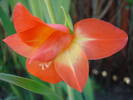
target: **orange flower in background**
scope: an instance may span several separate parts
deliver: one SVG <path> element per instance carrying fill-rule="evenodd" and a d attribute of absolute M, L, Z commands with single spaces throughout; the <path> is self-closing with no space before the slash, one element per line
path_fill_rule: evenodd
<path fill-rule="evenodd" d="M 10 36 L 9 36 L 3 40 L 11 48 L 19 54 L 27 58 L 26 66 L 28 71 L 28 72 L 44 81 L 51 83 L 57 83 L 61 81 L 64 81 L 72 87 L 79 91 L 83 91 L 82 90 L 85 85 L 88 78 L 89 69 L 88 60 L 92 60 L 104 58 L 112 55 L 117 52 L 125 46 L 127 42 L 128 38 L 125 32 L 109 23 L 106 22 L 98 19 L 92 18 L 85 19 L 78 22 L 74 25 L 74 33 L 76 34 L 70 34 L 70 32 L 68 28 L 63 25 L 59 24 L 48 24 L 42 21 L 38 18 L 34 16 L 31 15 L 31 14 L 22 4 L 18 3 L 14 9 L 13 18 L 14 25 L 16 30 L 16 33 Z"/>

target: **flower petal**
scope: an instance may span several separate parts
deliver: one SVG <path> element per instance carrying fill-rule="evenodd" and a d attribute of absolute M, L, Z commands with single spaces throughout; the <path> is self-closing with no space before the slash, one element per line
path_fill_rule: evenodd
<path fill-rule="evenodd" d="M 55 66 L 55 68 L 57 72 L 64 81 L 72 87 L 81 92 L 86 83 L 86 82 L 88 78 L 88 73 L 89 71 L 88 66 L 88 62 L 87 58 L 82 50 L 78 44 L 74 43 L 67 49 L 67 50 L 63 52 L 56 58 L 54 62 Z"/>
<path fill-rule="evenodd" d="M 61 24 L 46 24 L 49 26 L 60 31 L 70 33 L 69 29 L 65 26 Z"/>
<path fill-rule="evenodd" d="M 16 30 L 20 37 L 22 39 L 24 43 L 28 44 L 30 46 L 37 48 L 41 46 L 48 38 L 53 32 L 61 32 L 59 31 L 65 32 L 67 31 L 68 33 L 68 29 L 65 26 L 57 24 L 47 24 L 40 20 L 40 19 L 33 16 L 32 15 L 21 3 L 18 3 L 15 8 L 14 10 L 13 19 L 13 20 Z"/>
<path fill-rule="evenodd" d="M 80 44 L 84 49 L 90 60 L 99 59 L 110 56 L 117 52 L 125 46 L 127 42 L 128 38 L 125 32 L 118 28 L 117 28 L 111 24 L 104 21 L 99 20 L 94 18 L 89 18 L 91 19 L 86 19 L 82 20 L 77 23 L 76 22 L 75 28 L 75 32 L 77 36 L 77 39 Z"/>
<path fill-rule="evenodd" d="M 42 47 L 41 45 L 41 49 L 40 47 L 36 52 L 31 58 L 30 60 L 33 61 L 33 60 L 37 60 L 42 62 L 46 62 L 51 60 L 53 59 L 61 52 L 70 45 L 72 39 L 72 35 L 68 33 L 56 32 L 54 32 L 46 41 Z"/>
<path fill-rule="evenodd" d="M 13 20 L 16 30 L 20 37 L 23 41 L 24 42 L 30 46 L 36 47 L 36 48 L 40 46 L 55 30 L 56 32 L 56 30 L 46 24 L 38 18 L 37 18 L 33 16 L 32 15 L 21 3 L 18 3 L 15 8 L 14 11 L 13 16 Z"/>
<path fill-rule="evenodd" d="M 52 62 L 46 63 L 42 63 L 38 61 L 30 62 L 30 64 L 28 59 L 26 64 L 28 72 L 33 75 L 44 81 L 51 83 L 54 83 L 52 84 L 57 83 L 61 81 L 63 80 L 59 77 L 59 76 L 55 70 L 55 67 Z"/>
<path fill-rule="evenodd" d="M 14 9 L 13 17 L 13 21 L 15 26 L 15 28 L 17 32 L 17 33 L 25 31 L 36 26 L 40 24 L 44 24 L 43 23 L 39 18 L 32 16 L 32 15 L 21 3 L 17 3 L 17 4 Z"/>
<path fill-rule="evenodd" d="M 14 35 L 9 36 L 4 39 L 3 41 L 7 44 L 9 44 L 7 45 L 19 54 L 26 57 L 30 57 L 34 54 L 35 50 L 35 49 L 29 46 L 24 43 L 23 42 L 19 37 L 18 34 L 14 34 Z"/>
<path fill-rule="evenodd" d="M 38 48 L 43 45 L 45 41 L 53 34 L 58 34 L 56 33 L 62 34 L 66 34 L 66 31 L 69 35 L 69 31 L 68 28 L 63 25 L 57 24 L 42 24 L 44 25 L 39 25 L 30 29 L 26 31 L 20 32 L 19 35 L 20 37 L 23 41 L 24 42 L 30 46 L 35 47 L 33 48 Z"/>
<path fill-rule="evenodd" d="M 59 31 L 55 29 L 51 27 L 50 27 L 46 24 L 42 24 L 44 25 L 39 25 L 28 30 L 18 33 L 20 37 L 23 41 L 24 42 L 28 45 L 36 48 L 40 47 L 49 37 L 53 32 L 57 31 L 57 32 Z"/>

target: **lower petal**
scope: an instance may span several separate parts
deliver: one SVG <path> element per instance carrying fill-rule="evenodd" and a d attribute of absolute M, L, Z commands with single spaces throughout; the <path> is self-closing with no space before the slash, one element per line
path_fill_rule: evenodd
<path fill-rule="evenodd" d="M 88 61 L 86 56 L 78 44 L 74 43 L 70 46 L 70 47 L 56 58 L 54 64 L 55 62 L 55 68 L 57 72 L 64 81 L 72 87 L 81 92 L 86 83 L 86 82 L 88 78 L 89 69 L 88 68 Z"/>
<path fill-rule="evenodd" d="M 19 54 L 26 57 L 30 57 L 34 54 L 35 50 L 35 49 L 27 45 L 21 40 L 17 34 L 16 34 L 9 36 L 3 40 L 6 44 L 9 44 L 7 45 Z"/>
<path fill-rule="evenodd" d="M 59 76 L 55 70 L 55 67 L 52 62 L 44 63 L 38 62 L 40 61 L 29 62 L 29 61 L 28 59 L 26 64 L 28 72 L 33 75 L 44 81 L 55 84 L 55 83 L 59 83 L 58 82 L 62 81 L 62 80 Z"/>

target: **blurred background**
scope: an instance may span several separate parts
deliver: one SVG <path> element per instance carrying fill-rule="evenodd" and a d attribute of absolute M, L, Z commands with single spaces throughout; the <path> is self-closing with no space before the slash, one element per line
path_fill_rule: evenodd
<path fill-rule="evenodd" d="M 44 94 L 35 91 L 42 91 L 35 88 L 40 88 L 35 84 L 31 84 L 26 87 L 26 83 L 24 84 L 20 84 L 22 80 L 19 80 L 18 77 L 10 77 L 0 74 L 0 89 L 0 100 L 126 100 L 133 100 L 133 0 L 50 0 L 58 23 L 64 24 L 64 16 L 62 11 L 60 7 L 63 6 L 67 13 L 69 12 L 73 22 L 74 23 L 82 19 L 87 18 L 95 17 L 109 22 L 118 27 L 124 30 L 128 33 L 129 39 L 127 46 L 122 50 L 116 54 L 112 56 L 105 59 L 94 61 L 90 61 L 90 77 L 86 86 L 83 92 L 84 93 L 80 93 L 75 90 L 71 89 L 67 89 L 67 85 L 62 82 L 58 84 L 54 85 L 49 84 L 38 79 L 28 74 L 25 68 L 25 59 L 17 54 L 9 48 L 2 41 L 2 39 L 11 34 L 15 33 L 15 31 L 12 22 L 12 12 L 14 7 L 17 2 L 20 2 L 26 6 L 32 13 L 34 15 L 49 23 L 50 21 L 46 7 L 45 0 L 0 0 L 0 73 L 6 73 L 22 77 L 29 78 L 43 85 L 44 89 Z M 15 83 L 14 80 L 19 82 Z M 56 95 L 55 97 L 52 95 Z"/>

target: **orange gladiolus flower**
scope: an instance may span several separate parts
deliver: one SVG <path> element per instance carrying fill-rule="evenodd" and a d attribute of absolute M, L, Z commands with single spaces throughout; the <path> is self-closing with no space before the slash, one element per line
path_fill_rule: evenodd
<path fill-rule="evenodd" d="M 81 92 L 88 78 L 89 69 L 88 60 L 92 60 L 104 58 L 112 55 L 117 52 L 125 46 L 127 42 L 128 38 L 125 32 L 118 28 L 117 28 L 111 24 L 101 20 L 93 18 L 89 18 L 82 20 L 78 22 L 74 25 L 74 33 L 76 34 L 70 34 L 70 32 L 68 28 L 63 25 L 57 24 L 48 24 L 42 21 L 38 18 L 34 16 L 31 15 L 31 14 L 22 4 L 18 3 L 14 9 L 13 18 L 14 25 L 16 30 L 16 34 L 11 35 L 4 39 L 4 42 L 8 44 L 8 46 L 18 53 L 19 54 L 27 58 L 27 60 L 26 64 L 28 72 L 44 81 L 51 83 L 57 83 L 61 81 L 64 81 L 72 87 Z"/>

